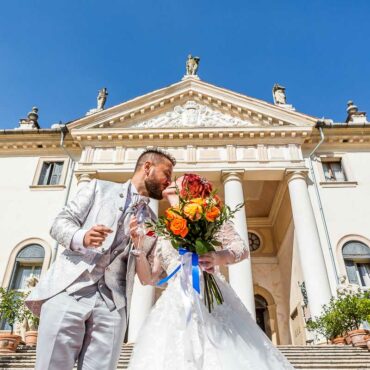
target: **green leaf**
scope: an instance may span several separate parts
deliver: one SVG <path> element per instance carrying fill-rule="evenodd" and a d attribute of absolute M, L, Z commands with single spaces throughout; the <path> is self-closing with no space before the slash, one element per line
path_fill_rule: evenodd
<path fill-rule="evenodd" d="M 217 246 L 221 247 L 222 246 L 222 242 L 216 240 L 212 240 L 211 243 L 213 246 Z"/>
<path fill-rule="evenodd" d="M 196 250 L 197 254 L 201 255 L 207 253 L 208 251 L 208 250 L 207 246 L 205 242 L 199 239 L 197 239 L 195 243 L 196 245 Z"/>

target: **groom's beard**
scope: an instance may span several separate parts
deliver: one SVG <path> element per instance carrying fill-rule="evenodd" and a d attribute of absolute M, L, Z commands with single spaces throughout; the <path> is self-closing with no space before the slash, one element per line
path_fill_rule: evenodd
<path fill-rule="evenodd" d="M 161 184 L 157 183 L 159 182 L 154 179 L 148 178 L 144 180 L 145 186 L 149 197 L 154 199 L 159 200 L 163 199 L 162 190 Z"/>

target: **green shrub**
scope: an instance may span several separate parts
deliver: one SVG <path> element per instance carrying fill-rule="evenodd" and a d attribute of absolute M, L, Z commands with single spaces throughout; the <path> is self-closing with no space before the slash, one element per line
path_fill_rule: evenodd
<path fill-rule="evenodd" d="M 326 339 L 331 340 L 337 337 L 344 336 L 349 331 L 359 329 L 362 323 L 366 321 L 370 322 L 370 292 L 368 291 L 364 292 L 359 290 L 357 292 L 339 293 L 337 297 L 330 300 L 329 304 L 323 306 L 321 315 L 312 319 L 307 322 L 307 329 L 310 331 L 314 331 L 324 336 Z"/>
<path fill-rule="evenodd" d="M 11 328 L 11 334 L 13 334 L 15 321 L 21 322 L 23 319 L 25 314 L 24 301 L 24 293 L 14 290 L 7 290 L 3 288 L 0 288 L 0 319 L 7 322 Z"/>

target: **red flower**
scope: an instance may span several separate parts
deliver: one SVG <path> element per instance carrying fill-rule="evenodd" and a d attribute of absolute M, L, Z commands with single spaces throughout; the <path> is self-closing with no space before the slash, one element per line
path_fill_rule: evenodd
<path fill-rule="evenodd" d="M 212 191 L 212 185 L 210 182 L 196 174 L 185 174 L 182 183 L 182 188 L 180 192 L 180 196 L 187 199 L 196 198 L 200 198 L 198 197 L 204 198 L 210 195 Z"/>

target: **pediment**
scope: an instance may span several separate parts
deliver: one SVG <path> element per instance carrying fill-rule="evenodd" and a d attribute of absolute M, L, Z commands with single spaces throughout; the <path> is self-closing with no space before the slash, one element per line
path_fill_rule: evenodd
<path fill-rule="evenodd" d="M 142 96 L 107 109 L 92 115 L 81 118 L 69 124 L 69 130 L 83 130 L 107 128 L 125 130 L 160 130 L 210 128 L 239 128 L 277 126 L 313 127 L 317 119 L 313 117 L 291 110 L 282 108 L 270 103 L 233 92 L 204 82 L 193 78 L 189 78 L 178 83 Z"/>

